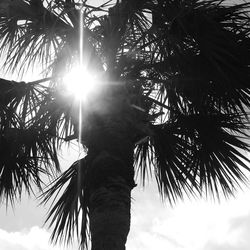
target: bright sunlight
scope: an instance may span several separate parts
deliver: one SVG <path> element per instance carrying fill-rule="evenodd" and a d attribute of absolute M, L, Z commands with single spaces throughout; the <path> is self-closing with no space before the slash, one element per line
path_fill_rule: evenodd
<path fill-rule="evenodd" d="M 83 67 L 78 66 L 74 68 L 64 76 L 63 81 L 65 85 L 66 89 L 70 94 L 74 95 L 77 100 L 85 101 L 88 97 L 94 90 L 97 86 L 98 82 L 95 76 L 88 71 Z"/>

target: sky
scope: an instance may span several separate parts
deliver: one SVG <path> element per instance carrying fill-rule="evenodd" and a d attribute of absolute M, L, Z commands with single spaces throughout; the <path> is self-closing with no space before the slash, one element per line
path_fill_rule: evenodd
<path fill-rule="evenodd" d="M 143 189 L 140 185 L 134 189 L 132 195 L 133 199 L 131 213 L 132 217 L 131 224 L 131 230 L 128 238 L 127 247 L 128 250 L 153 250 L 151 249 L 164 250 L 168 249 L 175 250 L 250 250 L 250 245 L 249 235 L 250 231 L 250 192 L 249 188 L 245 188 L 237 193 L 235 197 L 228 200 L 223 200 L 219 203 L 211 200 L 199 199 L 195 199 L 180 201 L 172 207 L 167 203 L 163 203 L 159 196 L 155 183 L 151 183 Z M 54 246 L 49 243 L 50 233 L 49 229 L 43 225 L 47 210 L 45 206 L 39 206 L 35 197 L 28 197 L 24 195 L 21 202 L 17 202 L 13 210 L 10 206 L 7 211 L 5 205 L 0 203 L 0 250 L 72 250 L 78 248 L 75 246 L 64 247 L 59 245 Z M 74 160 L 75 152 L 68 152 L 64 158 L 63 163 L 65 168 Z"/>

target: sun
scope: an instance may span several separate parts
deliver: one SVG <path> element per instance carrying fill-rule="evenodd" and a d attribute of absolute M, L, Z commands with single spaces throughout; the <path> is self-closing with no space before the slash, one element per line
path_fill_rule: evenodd
<path fill-rule="evenodd" d="M 77 100 L 80 100 L 85 101 L 91 94 L 94 91 L 98 84 L 98 82 L 95 76 L 95 75 L 83 67 L 78 66 L 71 69 L 63 78 L 63 82 L 67 92 L 68 92 L 74 96 Z"/>

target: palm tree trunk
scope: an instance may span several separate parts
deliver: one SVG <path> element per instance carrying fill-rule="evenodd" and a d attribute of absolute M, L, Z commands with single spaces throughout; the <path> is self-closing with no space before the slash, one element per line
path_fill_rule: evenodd
<path fill-rule="evenodd" d="M 92 159 L 92 163 L 88 171 L 89 202 L 88 206 L 89 210 L 89 218 L 91 238 L 92 250 L 125 250 L 125 246 L 130 227 L 131 190 L 135 187 L 134 178 L 133 158 L 134 152 L 134 129 L 131 116 L 132 112 L 130 107 L 125 99 L 124 88 L 117 87 L 117 92 L 114 86 L 109 92 L 112 102 L 108 100 L 98 101 L 105 108 L 101 112 L 97 112 L 89 115 L 88 120 L 92 122 L 88 130 L 84 130 L 83 140 L 88 148 L 88 154 Z"/>
<path fill-rule="evenodd" d="M 130 175 L 127 167 L 124 161 L 115 156 L 112 155 L 106 151 L 102 151 L 99 155 L 93 162 L 90 175 L 90 182 L 89 213 L 90 226 L 92 250 L 125 250 L 125 246 L 130 227 L 131 190 L 134 186 L 134 183 L 131 183 Z"/>

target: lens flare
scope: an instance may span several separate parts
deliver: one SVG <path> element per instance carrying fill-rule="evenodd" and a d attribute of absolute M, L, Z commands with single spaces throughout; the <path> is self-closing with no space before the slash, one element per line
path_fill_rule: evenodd
<path fill-rule="evenodd" d="M 97 82 L 93 75 L 85 69 L 82 67 L 75 67 L 64 77 L 63 81 L 67 91 L 68 92 L 74 96 L 77 100 L 86 101 L 86 100 L 91 94 L 97 86 Z"/>

